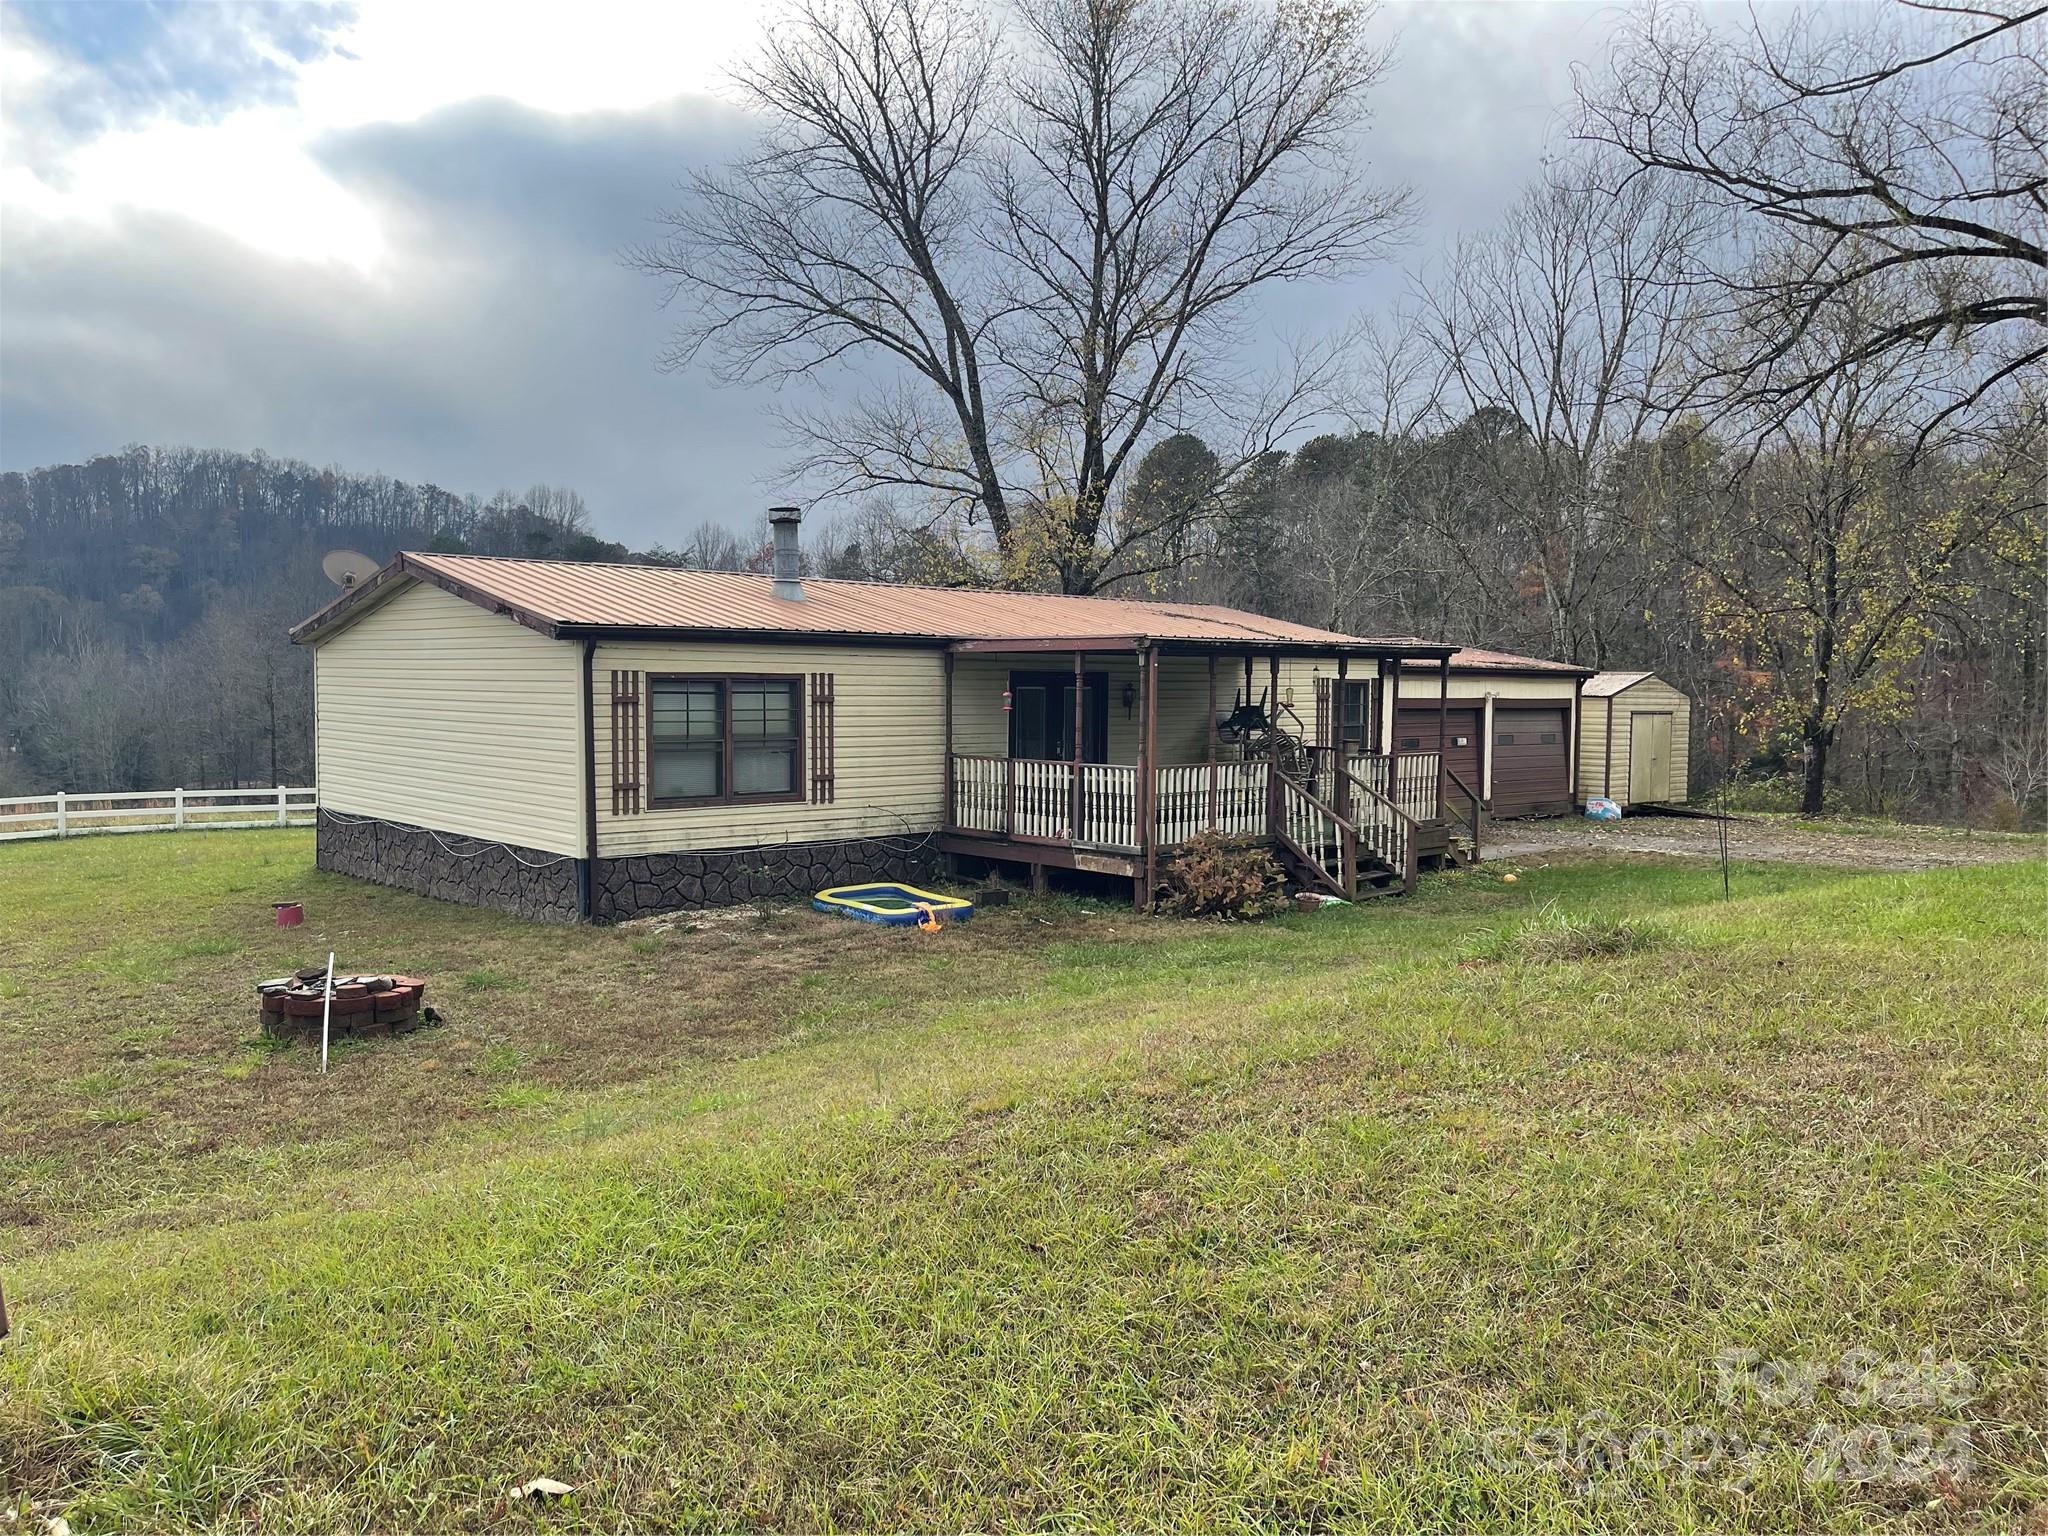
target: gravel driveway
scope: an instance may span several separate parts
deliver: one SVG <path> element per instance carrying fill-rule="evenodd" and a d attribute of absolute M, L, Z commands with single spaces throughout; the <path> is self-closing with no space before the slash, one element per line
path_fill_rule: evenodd
<path fill-rule="evenodd" d="M 1793 817 L 1740 815 L 1729 822 L 1729 848 L 1732 858 L 1913 870 L 2042 857 L 2048 853 L 2048 838 L 2035 834 L 1967 832 L 1953 829 L 1831 820 L 1805 822 Z M 1719 857 L 1717 823 L 1708 819 L 1646 814 L 1607 824 L 1574 817 L 1535 821 L 1505 821 L 1488 825 L 1483 850 L 1486 860 L 1559 852 L 1605 851 L 1703 857 Z"/>

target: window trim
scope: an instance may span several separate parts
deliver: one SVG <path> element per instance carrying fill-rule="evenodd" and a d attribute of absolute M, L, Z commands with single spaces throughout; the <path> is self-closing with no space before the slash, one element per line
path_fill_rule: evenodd
<path fill-rule="evenodd" d="M 646 759 L 643 765 L 648 809 L 667 809 L 809 803 L 804 769 L 808 761 L 805 722 L 806 695 L 804 674 L 757 672 L 647 672 L 646 677 Z M 720 763 L 722 793 L 716 795 L 658 798 L 653 795 L 655 742 L 653 712 L 658 685 L 666 683 L 715 683 L 721 685 L 723 728 Z M 768 682 L 785 684 L 791 688 L 794 735 L 791 791 L 765 794 L 737 794 L 733 792 L 733 683 Z"/>

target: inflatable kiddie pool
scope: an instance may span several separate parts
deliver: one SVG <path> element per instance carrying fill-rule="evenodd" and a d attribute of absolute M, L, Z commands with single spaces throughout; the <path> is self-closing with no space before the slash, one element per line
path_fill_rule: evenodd
<path fill-rule="evenodd" d="M 967 920 L 974 914 L 972 902 L 902 884 L 885 882 L 828 888 L 815 893 L 812 905 L 819 910 L 886 925 L 912 925 L 927 922 L 938 923 Z"/>

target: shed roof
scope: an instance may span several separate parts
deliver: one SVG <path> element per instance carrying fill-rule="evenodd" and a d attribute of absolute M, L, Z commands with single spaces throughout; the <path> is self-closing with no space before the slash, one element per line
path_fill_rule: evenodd
<path fill-rule="evenodd" d="M 644 566 L 407 552 L 292 630 L 294 641 L 316 641 L 415 581 L 427 582 L 552 636 L 775 635 L 971 644 L 1015 643 L 1070 647 L 1083 640 L 1109 646 L 1164 643 L 1198 647 L 1367 652 L 1439 656 L 1449 648 L 1411 636 L 1351 636 L 1216 605 L 805 578 L 803 602 L 774 596 L 771 576 Z"/>
<path fill-rule="evenodd" d="M 1584 686 L 1583 692 L 1586 697 L 1606 697 L 1615 695 L 1655 675 L 1647 670 L 1632 671 L 1613 671 L 1601 672 L 1589 677 Z"/>
<path fill-rule="evenodd" d="M 1454 650 L 1449 657 L 1452 671 L 1487 672 L 1534 672 L 1558 674 L 1563 677 L 1590 676 L 1593 670 L 1576 664 L 1469 646 Z M 1419 665 L 1435 666 L 1433 662 Z"/>

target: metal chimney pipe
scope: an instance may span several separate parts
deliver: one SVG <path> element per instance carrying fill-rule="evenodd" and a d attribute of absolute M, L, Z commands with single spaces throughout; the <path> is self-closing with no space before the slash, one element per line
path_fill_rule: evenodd
<path fill-rule="evenodd" d="M 769 518 L 773 539 L 773 593 L 776 598 L 793 601 L 805 601 L 805 592 L 800 576 L 799 526 L 802 514 L 797 506 L 779 506 L 769 508 Z"/>

